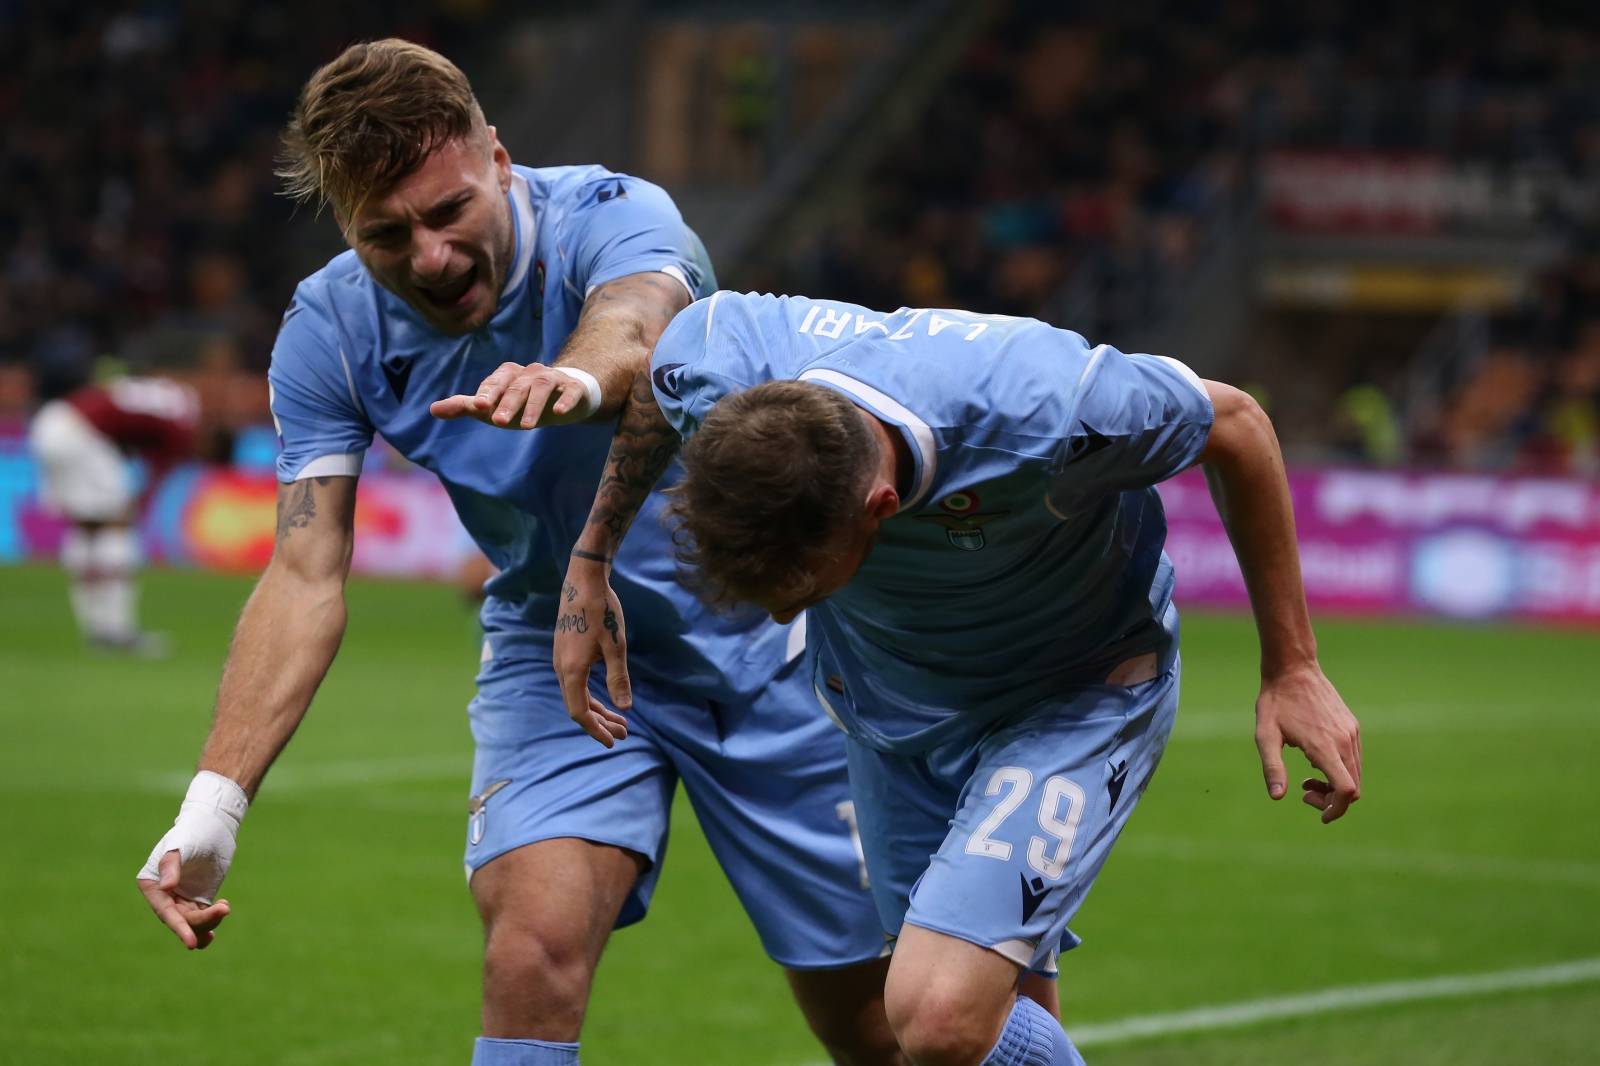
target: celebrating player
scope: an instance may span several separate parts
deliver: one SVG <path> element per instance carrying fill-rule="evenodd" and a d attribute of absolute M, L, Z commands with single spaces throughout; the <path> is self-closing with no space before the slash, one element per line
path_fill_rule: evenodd
<path fill-rule="evenodd" d="M 1321 670 L 1303 593 L 1288 488 L 1271 422 L 1246 395 L 1167 358 L 1126 354 L 1030 319 L 911 308 L 887 314 L 832 301 L 720 292 L 682 312 L 658 340 L 651 362 L 652 396 L 636 394 L 566 580 L 576 597 L 563 609 L 599 611 L 610 593 L 592 556 L 609 556 L 679 436 L 687 440 L 671 510 L 682 523 L 684 553 L 713 601 L 757 604 L 782 623 L 809 608 L 815 695 L 848 735 L 851 781 L 872 887 L 886 929 L 898 934 L 886 992 L 889 1019 L 904 1051 L 918 1064 L 1045 1064 L 1082 1062 L 1057 1021 L 1015 990 L 1023 973 L 1054 970 L 1059 949 L 1077 945 L 1067 926 L 1154 771 L 1174 722 L 1179 685 L 1178 624 L 1157 483 L 1198 462 L 1204 463 L 1250 590 L 1263 655 L 1255 734 L 1270 797 L 1285 795 L 1284 744 L 1300 747 L 1325 777 L 1305 780 L 1302 797 L 1331 823 L 1360 795 L 1361 757 L 1357 723 Z M 555 652 L 570 713 L 604 743 L 603 710 L 584 685 L 590 662 L 616 659 L 607 635 L 558 633 Z"/>
<path fill-rule="evenodd" d="M 634 687 L 614 672 L 611 698 L 634 709 L 628 743 L 601 754 L 564 714 L 551 659 L 553 631 L 622 633 L 614 609 L 576 604 L 560 579 L 606 457 L 610 425 L 568 425 L 510 439 L 494 425 L 547 426 L 604 419 L 616 412 L 672 314 L 715 286 L 702 247 L 659 187 L 594 166 L 514 167 L 459 70 L 440 55 L 397 39 L 353 46 L 307 82 L 286 135 L 283 174 L 294 197 L 328 202 L 351 248 L 301 283 L 282 321 L 271 364 L 272 410 L 282 441 L 276 550 L 239 621 L 198 772 L 173 828 L 156 846 L 139 880 L 152 908 L 189 948 L 206 947 L 230 906 L 216 897 L 248 802 L 304 714 L 343 636 L 356 480 L 374 432 L 442 479 L 464 524 L 496 568 L 481 615 L 487 638 L 469 715 L 476 744 L 465 854 L 471 890 L 485 925 L 483 1032 L 472 1057 L 479 1066 L 574 1063 L 593 973 L 611 928 L 643 917 L 661 864 L 675 782 L 683 781 L 719 860 L 820 1039 L 842 1063 L 898 1061 L 882 1008 L 883 940 L 852 837 L 843 741 L 817 711 L 797 659 L 804 641 L 753 611 L 731 618 L 710 613 L 680 586 L 662 538 L 638 536 L 609 571 L 633 605 Z M 482 390 L 476 384 L 511 359 L 537 368 Z"/>
<path fill-rule="evenodd" d="M 39 461 L 44 502 L 70 522 L 59 555 L 69 582 L 69 599 L 80 631 L 90 647 L 145 656 L 162 655 L 167 644 L 161 636 L 138 628 L 136 576 L 141 556 L 133 526 L 138 512 L 138 495 L 128 456 L 144 460 L 146 486 L 153 486 L 165 470 L 193 452 L 200 407 L 194 390 L 178 382 L 154 377 L 118 377 L 106 383 L 87 383 L 42 404 L 30 427 L 30 447 Z"/>

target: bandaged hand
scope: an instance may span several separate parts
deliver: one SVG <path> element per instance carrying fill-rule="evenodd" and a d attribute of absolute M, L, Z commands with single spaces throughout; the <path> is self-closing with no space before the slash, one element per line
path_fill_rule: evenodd
<path fill-rule="evenodd" d="M 191 949 L 202 948 L 211 943 L 214 929 L 229 912 L 227 901 L 212 902 L 226 875 L 235 850 L 238 829 L 250 801 L 238 784 L 224 776 L 202 770 L 192 781 L 172 828 L 161 838 L 137 876 L 142 891 L 156 915 Z"/>

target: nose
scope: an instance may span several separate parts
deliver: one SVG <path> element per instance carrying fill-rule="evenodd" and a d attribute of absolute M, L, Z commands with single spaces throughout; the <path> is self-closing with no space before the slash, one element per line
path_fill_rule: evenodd
<path fill-rule="evenodd" d="M 414 232 L 411 256 L 411 269 L 414 276 L 424 282 L 440 279 L 447 269 L 450 259 L 450 251 L 448 243 L 441 235 L 425 230 Z"/>

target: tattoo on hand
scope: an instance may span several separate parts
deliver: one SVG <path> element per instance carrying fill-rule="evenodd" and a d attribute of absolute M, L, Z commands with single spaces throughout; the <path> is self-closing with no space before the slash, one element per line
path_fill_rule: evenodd
<path fill-rule="evenodd" d="M 569 603 L 573 601 L 577 595 L 577 589 L 572 583 L 564 583 L 562 591 L 564 600 Z"/>
<path fill-rule="evenodd" d="M 608 631 L 612 638 L 614 643 L 620 645 L 620 637 L 618 621 L 614 610 L 608 606 L 605 608 L 603 616 L 603 626 Z"/>
<path fill-rule="evenodd" d="M 581 609 L 575 614 L 563 614 L 559 616 L 555 628 L 557 633 L 564 633 L 568 632 L 585 633 L 589 629 L 585 610 Z"/>

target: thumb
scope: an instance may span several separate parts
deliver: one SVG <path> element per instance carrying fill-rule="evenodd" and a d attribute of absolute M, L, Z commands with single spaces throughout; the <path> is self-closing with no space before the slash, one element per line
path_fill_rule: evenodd
<path fill-rule="evenodd" d="M 456 395 L 434 401 L 429 405 L 429 413 L 436 418 L 450 420 L 472 414 L 474 410 L 473 398 L 462 395 Z"/>
<path fill-rule="evenodd" d="M 629 676 L 625 644 L 620 637 L 617 641 L 604 646 L 607 687 L 614 705 L 620 710 L 628 710 L 631 706 L 631 682 Z"/>
<path fill-rule="evenodd" d="M 181 859 L 180 852 L 176 849 L 165 852 L 159 862 L 158 868 L 160 873 L 159 885 L 164 891 L 173 892 L 177 889 L 179 883 L 181 871 Z"/>
<path fill-rule="evenodd" d="M 1275 723 L 1268 722 L 1258 725 L 1255 739 L 1262 764 L 1265 781 L 1269 795 L 1274 800 L 1282 799 L 1286 792 L 1286 773 L 1282 757 L 1283 738 L 1281 731 Z"/>

